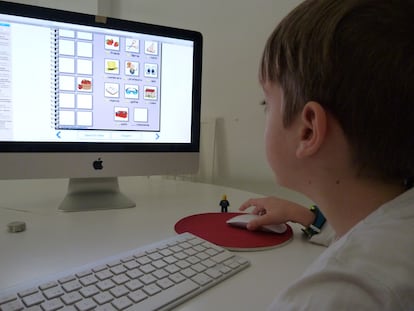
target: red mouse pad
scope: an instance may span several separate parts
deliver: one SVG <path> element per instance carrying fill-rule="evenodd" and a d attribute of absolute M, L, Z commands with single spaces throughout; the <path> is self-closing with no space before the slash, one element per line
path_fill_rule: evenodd
<path fill-rule="evenodd" d="M 175 230 L 178 234 L 188 232 L 213 243 L 231 250 L 244 251 L 261 250 L 281 246 L 290 241 L 293 237 L 293 232 L 291 227 L 287 224 L 287 230 L 281 234 L 258 231 L 249 231 L 245 229 L 234 227 L 227 224 L 226 221 L 231 218 L 241 214 L 242 213 L 204 213 L 189 216 L 181 219 L 175 225 Z"/>

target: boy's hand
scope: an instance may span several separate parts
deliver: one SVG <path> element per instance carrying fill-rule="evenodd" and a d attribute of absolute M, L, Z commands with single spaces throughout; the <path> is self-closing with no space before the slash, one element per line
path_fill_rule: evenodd
<path fill-rule="evenodd" d="M 266 197 L 262 198 L 254 198 L 250 199 L 241 205 L 239 209 L 241 212 L 253 206 L 251 213 L 262 216 L 249 222 L 246 229 L 252 230 L 256 230 L 262 225 L 286 223 L 286 222 L 290 221 L 299 223 L 306 227 L 313 223 L 315 215 L 310 210 L 296 203 L 275 197 Z"/>

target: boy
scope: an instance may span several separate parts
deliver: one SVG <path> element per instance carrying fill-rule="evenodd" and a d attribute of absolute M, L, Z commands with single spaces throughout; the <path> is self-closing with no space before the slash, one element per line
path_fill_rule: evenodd
<path fill-rule="evenodd" d="M 259 76 L 265 94 L 266 110 L 266 155 L 278 184 L 303 193 L 316 203 L 339 238 L 309 267 L 302 277 L 277 296 L 269 310 L 414 310 L 414 189 L 407 189 L 407 183 L 414 175 L 414 0 L 309 0 L 303 2 L 280 23 L 268 40 L 263 54 Z"/>

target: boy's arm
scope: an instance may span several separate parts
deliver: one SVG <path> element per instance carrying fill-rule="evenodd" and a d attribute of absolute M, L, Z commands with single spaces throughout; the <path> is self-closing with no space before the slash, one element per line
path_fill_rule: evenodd
<path fill-rule="evenodd" d="M 319 232 L 313 234 L 309 236 L 307 236 L 310 242 L 316 244 L 324 246 L 328 246 L 335 241 L 336 235 L 333 229 L 330 225 L 326 220 L 321 211 L 318 208 L 318 213 L 322 214 L 317 217 L 316 213 L 311 210 L 300 205 L 298 205 L 291 209 L 292 214 L 291 221 L 301 224 L 304 228 L 303 232 L 307 231 L 306 229 L 312 226 L 318 226 Z M 321 217 L 323 218 L 323 222 L 321 221 Z"/>
<path fill-rule="evenodd" d="M 325 222 L 320 226 L 320 219 L 316 217 L 316 213 L 310 209 L 296 203 L 275 197 L 267 197 L 263 198 L 250 199 L 241 205 L 240 210 L 243 211 L 253 206 L 251 213 L 262 215 L 262 216 L 250 222 L 248 225 L 248 230 L 256 230 L 261 226 L 271 224 L 278 224 L 290 221 L 301 224 L 305 228 L 309 228 L 314 224 L 318 225 L 320 232 L 311 236 L 308 236 L 310 242 L 321 245 L 328 246 L 335 238 L 335 234 L 330 225 Z"/>

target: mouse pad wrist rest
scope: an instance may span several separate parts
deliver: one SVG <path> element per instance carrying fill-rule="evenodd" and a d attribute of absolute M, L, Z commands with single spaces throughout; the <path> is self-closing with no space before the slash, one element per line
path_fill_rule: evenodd
<path fill-rule="evenodd" d="M 244 229 L 231 226 L 226 223 L 227 220 L 243 213 L 232 213 L 205 213 L 193 215 L 183 218 L 176 223 L 174 228 L 177 233 L 189 232 L 206 240 L 230 250 L 243 251 L 261 250 L 281 246 L 290 241 L 293 237 L 293 232 L 291 227 L 286 223 L 287 229 L 284 233 L 280 234 L 258 231 L 251 231 Z"/>

